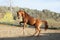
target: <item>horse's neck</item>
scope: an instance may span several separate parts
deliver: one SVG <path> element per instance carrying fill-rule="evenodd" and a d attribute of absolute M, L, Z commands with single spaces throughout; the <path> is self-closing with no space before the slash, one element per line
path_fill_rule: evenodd
<path fill-rule="evenodd" d="M 25 14 L 26 17 L 30 17 L 30 15 L 26 13 Z"/>

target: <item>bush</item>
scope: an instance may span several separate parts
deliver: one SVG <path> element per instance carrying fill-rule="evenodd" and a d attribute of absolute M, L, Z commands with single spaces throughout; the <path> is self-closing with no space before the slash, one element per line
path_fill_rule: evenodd
<path fill-rule="evenodd" d="M 13 21 L 13 16 L 11 12 L 9 11 L 5 13 L 4 17 L 0 19 L 0 22 L 12 23 L 14 20 Z"/>

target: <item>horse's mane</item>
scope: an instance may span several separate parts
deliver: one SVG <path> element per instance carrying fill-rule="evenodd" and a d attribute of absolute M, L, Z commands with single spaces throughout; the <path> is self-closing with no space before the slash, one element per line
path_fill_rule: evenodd
<path fill-rule="evenodd" d="M 24 10 L 24 12 L 27 16 L 31 16 L 26 12 Z"/>

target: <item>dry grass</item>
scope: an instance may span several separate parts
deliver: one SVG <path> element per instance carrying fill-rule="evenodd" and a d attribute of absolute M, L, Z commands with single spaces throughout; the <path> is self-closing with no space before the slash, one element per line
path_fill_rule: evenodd
<path fill-rule="evenodd" d="M 34 37 L 29 37 L 34 34 L 35 31 L 34 28 L 25 28 L 26 31 L 25 31 L 25 35 L 23 35 L 23 31 L 22 32 L 23 28 L 22 27 L 10 26 L 10 25 L 3 25 L 3 24 L 0 24 L 0 39 L 3 39 L 3 40 L 40 40 L 41 39 L 41 40 L 55 40 L 55 39 L 58 40 L 58 38 L 57 37 L 60 37 L 60 34 L 59 33 L 60 33 L 60 30 L 51 30 L 51 29 L 49 29 L 47 31 L 44 31 L 44 29 L 43 28 L 39 37 L 35 37 L 35 36 Z M 43 39 L 44 38 L 44 39 Z M 57 38 L 57 39 L 56 38 Z M 60 39 L 60 38 L 59 39 Z"/>

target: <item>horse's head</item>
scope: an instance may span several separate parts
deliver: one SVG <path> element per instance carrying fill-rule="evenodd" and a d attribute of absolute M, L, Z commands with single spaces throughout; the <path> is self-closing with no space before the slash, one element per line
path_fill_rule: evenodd
<path fill-rule="evenodd" d="M 25 11 L 24 10 L 20 10 L 17 12 L 17 16 L 19 20 L 21 16 L 22 17 L 23 17 L 25 13 Z"/>

